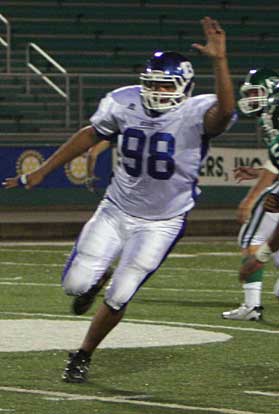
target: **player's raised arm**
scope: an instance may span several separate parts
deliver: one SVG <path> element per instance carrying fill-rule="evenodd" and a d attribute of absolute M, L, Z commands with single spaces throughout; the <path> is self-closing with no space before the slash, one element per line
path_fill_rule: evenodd
<path fill-rule="evenodd" d="M 258 179 L 257 183 L 252 187 L 250 189 L 245 197 L 241 202 L 238 207 L 237 212 L 237 219 L 239 223 L 243 224 L 250 216 L 254 205 L 256 200 L 264 189 L 273 184 L 274 180 L 277 179 L 278 175 L 264 168 L 258 169 L 249 169 L 249 167 L 240 167 L 244 169 L 247 168 L 248 174 L 253 174 L 251 170 L 254 170 L 254 173 L 258 172 Z M 271 204 L 269 208 L 272 208 Z M 254 178 L 257 176 L 256 174 Z"/>
<path fill-rule="evenodd" d="M 99 141 L 92 126 L 88 126 L 81 129 L 77 132 L 65 143 L 61 146 L 46 160 L 42 164 L 39 168 L 27 175 L 23 175 L 14 177 L 6 178 L 2 184 L 7 189 L 19 186 L 24 186 L 27 190 L 41 183 L 46 176 L 54 170 L 75 158 L 85 152 L 93 145 Z"/>
<path fill-rule="evenodd" d="M 206 39 L 206 45 L 195 43 L 191 45 L 201 53 L 211 58 L 213 63 L 213 68 L 215 76 L 215 85 L 218 103 L 208 110 L 205 116 L 205 130 L 208 135 L 217 135 L 223 132 L 228 124 L 235 109 L 235 101 L 233 89 L 233 85 L 231 79 L 228 65 L 226 49 L 226 37 L 225 32 L 217 21 L 209 17 L 206 17 L 201 21 Z"/>

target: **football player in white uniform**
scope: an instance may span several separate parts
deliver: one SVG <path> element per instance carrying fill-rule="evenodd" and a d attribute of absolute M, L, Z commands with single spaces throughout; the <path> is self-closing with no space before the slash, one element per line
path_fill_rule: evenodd
<path fill-rule="evenodd" d="M 100 305 L 79 350 L 69 355 L 69 360 L 62 379 L 67 382 L 85 382 L 92 354 L 98 345 L 122 318 L 129 302 L 144 282 L 156 271 L 185 230 L 187 213 L 192 209 L 199 191 L 197 185 L 201 163 L 206 154 L 210 138 L 221 134 L 229 125 L 235 110 L 234 93 L 227 62 L 225 33 L 216 20 L 206 17 L 201 21 L 207 44 L 192 44 L 199 52 L 211 58 L 215 75 L 216 93 L 191 97 L 194 84 L 194 71 L 188 59 L 179 53 L 157 51 L 150 60 L 140 77 L 141 85 L 128 86 L 112 91 L 101 102 L 95 114 L 90 119 L 91 125 L 80 130 L 66 143 L 59 148 L 40 168 L 26 176 L 6 179 L 6 187 L 10 188 L 17 185 L 19 181 L 28 189 L 40 183 L 47 174 L 85 151 L 101 139 L 111 140 L 118 134 L 118 151 L 121 156 L 116 166 L 112 180 L 95 214 L 85 225 L 65 267 L 62 283 L 66 293 L 75 296 L 73 309 L 76 314 L 82 314 L 88 310 L 95 296 L 108 277 L 107 270 L 115 258 L 119 260 L 106 290 L 104 303 Z"/>
<path fill-rule="evenodd" d="M 242 225 L 239 236 L 239 243 L 241 247 L 244 263 L 249 255 L 253 255 L 272 233 L 279 220 L 279 203 L 275 201 L 279 195 L 278 168 L 268 159 L 261 170 L 247 167 L 241 167 L 235 171 L 236 180 L 240 181 L 259 177 L 259 179 L 239 205 L 238 214 L 239 221 Z M 265 68 L 250 70 L 240 90 L 242 96 L 239 102 L 239 108 L 244 114 L 258 117 L 258 124 L 263 130 L 265 143 L 267 147 L 279 133 L 279 91 L 278 87 L 279 77 L 275 71 Z M 240 307 L 222 313 L 223 319 L 240 320 L 258 320 L 262 318 L 263 309 L 261 296 L 263 281 L 263 265 L 245 279 L 240 279 L 243 283 L 244 297 L 244 302 Z M 279 265 L 279 253 L 274 256 L 275 266 Z M 279 297 L 279 289 L 275 290 L 275 295 Z"/>

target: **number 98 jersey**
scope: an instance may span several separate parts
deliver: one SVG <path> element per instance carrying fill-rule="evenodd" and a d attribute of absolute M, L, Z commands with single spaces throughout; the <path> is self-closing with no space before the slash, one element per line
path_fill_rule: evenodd
<path fill-rule="evenodd" d="M 206 111 L 217 102 L 214 94 L 201 95 L 187 98 L 181 105 L 158 116 L 147 112 L 142 105 L 140 94 L 140 86 L 135 85 L 114 90 L 101 100 L 99 107 L 90 120 L 98 135 L 105 139 L 113 139 L 118 134 L 118 147 L 119 159 L 115 168 L 112 180 L 106 191 L 106 196 L 122 210 L 130 215 L 151 220 L 167 219 L 178 215 L 190 210 L 194 206 L 196 196 L 200 193 L 197 184 L 201 164 L 208 150 L 208 139 L 205 138 L 203 121 Z"/>

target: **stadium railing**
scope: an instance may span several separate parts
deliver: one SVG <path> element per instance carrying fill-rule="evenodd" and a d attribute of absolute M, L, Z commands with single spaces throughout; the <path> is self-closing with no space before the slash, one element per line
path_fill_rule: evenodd
<path fill-rule="evenodd" d="M 11 28 L 10 23 L 1 13 L 0 16 L 0 23 L 4 24 L 5 26 L 5 38 L 2 36 L 0 36 L 0 45 L 2 45 L 6 50 L 6 72 L 9 73 L 10 73 L 11 69 Z"/>

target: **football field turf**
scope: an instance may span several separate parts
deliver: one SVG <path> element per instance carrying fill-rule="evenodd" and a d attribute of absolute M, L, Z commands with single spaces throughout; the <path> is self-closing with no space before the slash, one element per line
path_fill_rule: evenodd
<path fill-rule="evenodd" d="M 1 291 L 0 324 L 1 328 L 0 343 L 0 413 L 32 414 L 168 414 L 196 413 L 247 414 L 279 414 L 279 304 L 271 291 L 277 276 L 272 264 L 268 265 L 264 280 L 263 303 L 265 308 L 263 320 L 255 322 L 227 321 L 221 318 L 222 311 L 236 308 L 243 300 L 243 295 L 238 279 L 240 256 L 236 242 L 183 242 L 178 245 L 156 274 L 138 292 L 129 306 L 123 321 L 106 339 L 102 347 L 94 354 L 88 383 L 80 385 L 62 383 L 61 378 L 68 352 L 79 345 L 90 319 L 103 297 L 103 291 L 86 317 L 76 317 L 70 314 L 71 298 L 66 296 L 60 286 L 60 274 L 73 245 L 48 243 L 0 244 L 0 277 Z"/>

